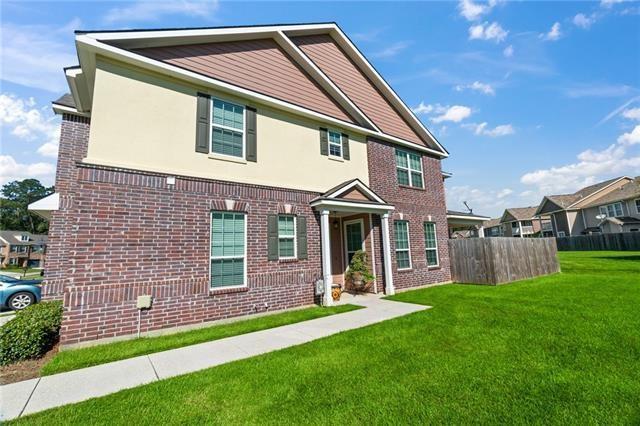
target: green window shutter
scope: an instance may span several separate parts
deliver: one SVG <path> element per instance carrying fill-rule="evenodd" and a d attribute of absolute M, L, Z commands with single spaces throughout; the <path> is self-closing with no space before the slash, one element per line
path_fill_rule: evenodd
<path fill-rule="evenodd" d="M 257 162 L 257 135 L 256 131 L 257 123 L 257 112 L 255 108 L 250 107 L 246 107 L 246 121 L 245 125 L 246 137 L 246 160 L 248 161 Z"/>
<path fill-rule="evenodd" d="M 297 239 L 298 259 L 308 259 L 307 240 L 307 222 L 306 217 L 302 216 L 297 216 Z"/>
<path fill-rule="evenodd" d="M 197 93 L 197 114 L 196 137 L 196 142 L 195 151 L 201 153 L 209 153 L 209 138 L 210 116 L 210 95 L 202 93 Z"/>
<path fill-rule="evenodd" d="M 350 160 L 349 139 L 349 136 L 346 134 L 342 134 L 342 147 L 343 159 L 348 160 Z"/>
<path fill-rule="evenodd" d="M 325 128 L 320 128 L 320 147 L 321 155 L 328 156 L 328 130 Z"/>
<path fill-rule="evenodd" d="M 278 247 L 278 216 L 274 214 L 268 214 L 268 227 L 267 231 L 268 243 L 268 260 L 278 260 L 279 256 Z"/>

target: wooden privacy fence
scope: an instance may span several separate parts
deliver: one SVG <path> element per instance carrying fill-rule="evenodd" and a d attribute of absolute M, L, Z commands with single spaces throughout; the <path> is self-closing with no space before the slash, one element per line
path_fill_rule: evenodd
<path fill-rule="evenodd" d="M 449 240 L 449 246 L 452 278 L 454 282 L 466 283 L 489 284 L 493 285 L 555 273 L 560 271 L 555 240 L 551 238 L 477 238 Z"/>
<path fill-rule="evenodd" d="M 556 237 L 557 250 L 561 251 L 588 251 L 607 250 L 630 251 L 640 251 L 640 232 L 628 232 L 624 233 L 597 234 L 566 237 Z"/>

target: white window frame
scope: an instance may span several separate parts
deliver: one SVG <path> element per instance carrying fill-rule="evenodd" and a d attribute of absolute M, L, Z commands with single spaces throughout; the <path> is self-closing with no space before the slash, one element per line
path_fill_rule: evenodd
<path fill-rule="evenodd" d="M 209 248 L 210 252 L 209 261 L 209 291 L 215 291 L 233 288 L 243 288 L 247 287 L 247 232 L 248 214 L 243 212 L 229 211 L 216 210 L 214 211 L 210 211 L 209 218 Z M 244 215 L 244 235 L 243 256 L 213 256 L 212 249 L 212 237 L 213 215 L 215 213 L 222 213 L 239 214 Z M 211 261 L 219 259 L 236 259 L 241 257 L 244 259 L 243 266 L 243 284 L 238 285 L 220 286 L 215 287 L 212 285 L 211 272 Z"/>
<path fill-rule="evenodd" d="M 278 260 L 286 260 L 297 259 L 298 255 L 297 250 L 298 252 L 297 241 L 297 216 L 290 214 L 280 214 L 277 216 L 278 220 Z M 293 217 L 293 236 L 288 236 L 283 237 L 280 235 L 279 222 L 279 218 L 282 217 Z M 284 257 L 280 256 L 280 239 L 289 239 L 290 237 L 293 241 L 294 251 L 293 256 L 288 256 Z"/>
<path fill-rule="evenodd" d="M 397 169 L 406 170 L 408 174 L 409 180 L 409 187 L 419 189 L 424 189 L 424 175 L 422 157 L 420 154 L 413 153 L 414 155 L 418 155 L 420 159 L 420 171 L 411 168 L 411 164 L 408 151 L 396 148 L 394 154 L 394 162 L 396 162 L 396 179 L 398 179 L 397 173 Z M 398 166 L 395 154 L 397 152 L 404 154 L 407 162 L 407 167 Z M 412 172 L 419 172 L 421 177 L 421 186 L 414 185 Z M 401 185 L 406 187 L 408 185 Z M 398 182 L 399 186 L 401 184 Z"/>
<path fill-rule="evenodd" d="M 355 223 L 359 223 L 361 232 L 362 241 L 362 245 L 361 250 L 366 253 L 366 247 L 365 243 L 366 239 L 364 225 L 364 219 L 355 219 L 353 220 L 343 221 L 343 237 L 344 253 L 345 271 L 348 270 L 349 264 L 349 260 L 348 253 L 349 255 L 347 240 L 347 226 Z"/>
<path fill-rule="evenodd" d="M 640 199 L 636 199 L 635 202 L 636 211 L 639 215 L 640 213 Z"/>
<path fill-rule="evenodd" d="M 411 243 L 410 242 L 410 228 L 408 220 L 395 220 L 394 223 L 394 240 L 395 240 L 395 223 L 405 223 L 407 227 L 407 249 L 397 249 L 397 241 L 393 241 L 395 246 L 396 260 L 396 267 L 398 271 L 409 270 L 413 269 L 412 268 Z M 400 251 L 407 251 L 409 256 L 409 266 L 405 268 L 398 268 L 397 253 Z"/>
<path fill-rule="evenodd" d="M 343 154 L 342 137 L 342 133 L 336 130 L 331 129 L 327 129 L 327 140 L 328 144 L 327 146 L 328 152 L 328 156 L 332 158 L 341 159 L 343 159 Z M 337 146 L 339 146 L 340 154 L 341 155 L 335 155 L 331 154 L 331 147 L 332 145 Z M 338 135 L 339 139 L 339 143 L 335 143 L 331 141 L 331 133 L 336 134 Z"/>
<path fill-rule="evenodd" d="M 209 140 L 209 155 L 216 157 L 219 157 L 237 160 L 239 159 L 244 160 L 246 157 L 246 106 L 241 104 L 218 97 L 211 97 L 210 101 Z M 213 127 L 242 134 L 242 156 L 237 156 L 219 153 L 213 151 Z M 239 106 L 243 108 L 243 121 L 241 130 L 235 128 L 214 123 L 214 102 L 215 100 L 225 103 L 231 104 L 235 106 Z"/>
<path fill-rule="evenodd" d="M 566 235 L 564 231 L 558 231 L 557 236 L 560 237 L 565 237 Z"/>
<path fill-rule="evenodd" d="M 427 264 L 427 267 L 432 268 L 439 267 L 438 243 L 437 238 L 437 223 L 427 221 L 423 223 L 423 228 L 425 244 L 425 260 Z M 433 224 L 435 244 L 435 248 L 426 248 L 427 242 L 426 225 L 429 224 Z M 427 251 L 435 251 L 436 257 L 436 264 L 432 265 L 429 264 L 426 254 Z"/>
<path fill-rule="evenodd" d="M 599 211 L 600 213 L 605 215 L 608 217 L 619 217 L 624 216 L 624 211 L 623 206 L 621 202 L 616 202 L 610 204 L 599 206 Z M 620 206 L 620 215 L 616 214 L 616 206 Z M 611 207 L 613 211 L 614 215 L 610 215 L 608 211 L 609 207 Z"/>

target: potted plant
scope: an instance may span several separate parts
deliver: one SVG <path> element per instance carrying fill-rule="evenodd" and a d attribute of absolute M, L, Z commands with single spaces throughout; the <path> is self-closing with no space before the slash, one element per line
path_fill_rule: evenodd
<path fill-rule="evenodd" d="M 354 253 L 354 254 L 345 275 L 346 280 L 350 285 L 351 289 L 357 292 L 364 292 L 368 290 L 373 282 L 374 277 L 369 269 L 367 255 L 365 251 L 359 250 Z"/>

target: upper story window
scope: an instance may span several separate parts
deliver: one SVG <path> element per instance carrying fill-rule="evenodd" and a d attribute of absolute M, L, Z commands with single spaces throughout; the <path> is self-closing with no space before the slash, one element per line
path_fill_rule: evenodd
<path fill-rule="evenodd" d="M 20 241 L 27 242 L 25 241 L 29 241 L 29 236 L 24 234 L 23 233 L 20 237 Z"/>
<path fill-rule="evenodd" d="M 619 202 L 615 203 L 609 205 L 601 206 L 599 208 L 600 213 L 603 214 L 608 217 L 616 217 L 623 216 L 623 213 L 622 204 Z"/>
<path fill-rule="evenodd" d="M 639 215 L 640 213 L 640 199 L 636 199 L 635 202 L 636 211 Z"/>
<path fill-rule="evenodd" d="M 329 130 L 328 132 L 329 154 L 331 156 L 338 157 L 342 158 L 342 142 L 341 133 Z"/>
<path fill-rule="evenodd" d="M 423 179 L 423 175 L 421 157 L 422 156 L 402 150 L 396 149 L 395 153 L 398 181 L 399 184 L 418 188 L 424 188 Z"/>
<path fill-rule="evenodd" d="M 240 158 L 244 158 L 245 144 L 244 124 L 245 116 L 245 108 L 239 105 L 213 98 L 211 140 L 211 152 L 217 154 L 225 155 Z"/>

